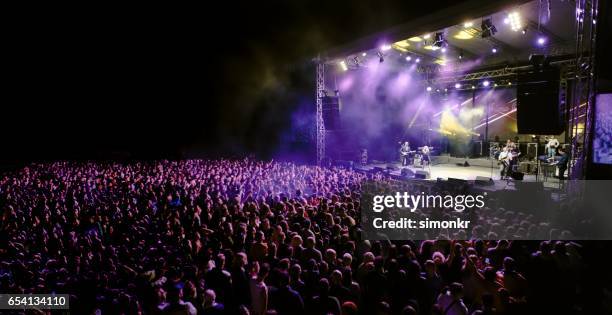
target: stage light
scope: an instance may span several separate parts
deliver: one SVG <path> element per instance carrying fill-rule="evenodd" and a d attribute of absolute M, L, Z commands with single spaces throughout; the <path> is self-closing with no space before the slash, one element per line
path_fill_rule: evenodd
<path fill-rule="evenodd" d="M 461 88 L 461 84 L 460 83 L 456 83 L 455 86 L 456 89 L 460 89 Z"/>
<path fill-rule="evenodd" d="M 492 50 L 491 50 L 493 54 L 497 53 L 497 49 L 496 48 L 492 48 Z"/>
<path fill-rule="evenodd" d="M 524 36 L 527 32 L 527 28 L 523 28 L 521 32 L 522 32 L 522 33 Z"/>
<path fill-rule="evenodd" d="M 511 86 L 513 84 L 510 82 L 508 82 L 508 85 Z"/>
<path fill-rule="evenodd" d="M 424 35 L 423 36 L 424 39 L 429 39 L 430 38 L 430 34 L 426 34 Z"/>
<path fill-rule="evenodd" d="M 417 63 L 421 62 L 420 61 L 420 58 L 418 58 L 414 61 Z"/>
<path fill-rule="evenodd" d="M 387 44 L 381 46 L 381 48 L 382 51 L 387 51 L 391 49 L 393 47 L 390 45 L 385 45 Z"/>
<path fill-rule="evenodd" d="M 363 52 L 362 55 L 364 57 L 368 54 L 365 52 Z"/>
<path fill-rule="evenodd" d="M 344 60 L 340 62 L 340 66 L 343 71 L 347 71 L 348 69 L 346 62 Z"/>
<path fill-rule="evenodd" d="M 405 58 L 406 61 L 411 61 L 411 56 L 408 56 L 406 57 Z"/>
<path fill-rule="evenodd" d="M 429 92 L 433 91 L 431 90 L 433 89 L 429 86 L 425 89 Z"/>
<path fill-rule="evenodd" d="M 414 37 L 412 37 L 408 39 L 408 41 L 415 42 L 420 42 L 423 40 L 420 37 L 416 36 Z"/>
<path fill-rule="evenodd" d="M 469 32 L 465 30 L 460 30 L 455 36 L 454 34 L 454 38 L 463 40 L 472 39 L 473 37 L 473 35 Z"/>
<path fill-rule="evenodd" d="M 440 89 L 436 89 L 436 92 L 440 92 Z"/>
<path fill-rule="evenodd" d="M 463 57 L 463 53 L 462 50 L 459 54 L 458 59 L 460 59 L 460 61 Z"/>
<path fill-rule="evenodd" d="M 539 37 L 537 41 L 538 45 L 543 46 L 546 42 L 546 38 L 544 37 Z"/>
<path fill-rule="evenodd" d="M 483 83 L 484 88 L 485 87 L 488 87 L 490 84 L 491 83 L 487 80 L 486 79 Z"/>
<path fill-rule="evenodd" d="M 481 24 L 481 29 L 482 33 L 481 34 L 482 38 L 493 36 L 497 31 L 496 27 L 493 24 L 491 18 L 487 18 L 489 19 L 484 19 Z"/>
<path fill-rule="evenodd" d="M 475 89 L 475 86 L 473 85 L 470 87 L 473 89 Z"/>
<path fill-rule="evenodd" d="M 495 82 L 494 87 L 497 87 L 499 85 L 496 83 Z"/>
<path fill-rule="evenodd" d="M 445 88 L 444 91 L 447 92 L 448 90 L 449 89 Z"/>
<path fill-rule="evenodd" d="M 410 46 L 410 43 L 409 42 L 405 40 L 401 40 L 401 41 L 396 42 L 392 45 L 395 46 L 402 48 L 405 48 Z"/>
<path fill-rule="evenodd" d="M 519 13 L 515 11 L 516 12 L 513 12 L 509 13 L 507 18 L 511 27 L 512 30 L 516 32 L 517 31 L 519 31 L 522 27 L 521 19 Z"/>
<path fill-rule="evenodd" d="M 473 26 L 473 23 L 471 22 L 465 22 L 464 24 L 464 28 L 469 28 Z"/>
<path fill-rule="evenodd" d="M 441 52 L 444 53 L 446 52 L 446 48 L 444 46 L 442 49 L 441 47 Z"/>
<path fill-rule="evenodd" d="M 433 46 L 441 48 L 443 48 L 447 46 L 447 43 L 443 33 L 441 32 L 439 32 L 435 34 L 435 38 L 434 41 Z"/>

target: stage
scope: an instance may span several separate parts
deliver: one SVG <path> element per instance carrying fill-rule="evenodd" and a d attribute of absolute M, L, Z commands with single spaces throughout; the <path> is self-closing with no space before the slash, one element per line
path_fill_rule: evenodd
<path fill-rule="evenodd" d="M 447 156 L 436 156 L 432 158 L 432 166 L 426 166 L 414 165 L 403 167 L 399 161 L 395 162 L 386 163 L 379 161 L 373 161 L 365 165 L 355 165 L 354 170 L 370 173 L 383 172 L 397 179 L 404 179 L 419 178 L 419 173 L 423 175 L 423 171 L 428 173 L 425 178 L 421 177 L 419 179 L 432 180 L 437 180 L 439 179 L 448 180 L 449 178 L 469 181 L 482 180 L 487 180 L 500 181 L 500 173 L 499 166 L 496 160 L 487 158 L 459 158 Z M 535 165 L 533 163 L 534 168 L 526 167 L 530 172 L 524 172 L 523 182 L 534 182 L 539 181 L 544 183 L 544 186 L 554 188 L 559 187 L 559 180 L 551 174 L 546 176 L 541 172 L 537 175 Z M 404 168 L 410 171 L 404 171 L 405 175 L 401 175 Z M 516 180 L 509 179 L 510 183 Z"/>

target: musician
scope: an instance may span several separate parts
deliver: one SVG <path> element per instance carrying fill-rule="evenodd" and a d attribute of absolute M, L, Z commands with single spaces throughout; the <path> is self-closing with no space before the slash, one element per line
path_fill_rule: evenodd
<path fill-rule="evenodd" d="M 556 163 L 559 169 L 559 173 L 558 177 L 561 181 L 565 179 L 564 174 L 566 172 L 569 160 L 569 155 L 563 147 L 558 147 L 558 151 L 561 156 L 561 157 L 557 163 Z"/>
<path fill-rule="evenodd" d="M 551 160 L 555 158 L 557 147 L 559 146 L 559 142 L 555 137 L 551 137 L 549 138 L 545 138 L 546 143 L 545 147 L 545 151 L 549 160 Z"/>
<path fill-rule="evenodd" d="M 510 163 L 509 165 L 508 161 L 511 155 L 511 153 L 507 144 L 502 150 L 499 155 L 498 159 L 500 162 L 500 177 L 502 180 L 506 178 L 508 174 Z"/>
<path fill-rule="evenodd" d="M 408 166 L 410 161 L 410 146 L 408 141 L 407 141 L 403 143 L 402 144 L 400 150 L 402 165 L 403 166 Z"/>
<path fill-rule="evenodd" d="M 424 169 L 425 165 L 427 165 L 429 169 L 430 167 L 430 148 L 426 145 L 421 149 L 422 155 L 421 162 Z"/>

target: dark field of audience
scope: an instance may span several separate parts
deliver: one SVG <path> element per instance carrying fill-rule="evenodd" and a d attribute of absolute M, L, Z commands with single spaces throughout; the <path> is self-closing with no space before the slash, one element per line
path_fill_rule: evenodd
<path fill-rule="evenodd" d="M 453 241 L 449 240 L 392 242 L 360 240 L 359 214 L 361 186 L 368 177 L 350 170 L 279 163 L 244 160 L 201 160 L 128 163 L 88 163 L 62 162 L 32 165 L 0 177 L 0 293 L 70 293 L 71 314 L 455 314 L 598 314 L 610 309 L 606 301 L 610 280 L 606 259 L 598 256 L 609 250 L 607 243 L 556 241 Z M 372 180 L 387 181 L 382 175 Z"/>

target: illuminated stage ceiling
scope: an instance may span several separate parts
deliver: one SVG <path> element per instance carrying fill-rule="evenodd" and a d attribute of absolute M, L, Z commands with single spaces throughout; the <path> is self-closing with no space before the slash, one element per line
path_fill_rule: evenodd
<path fill-rule="evenodd" d="M 478 69 L 527 64 L 530 54 L 541 54 L 550 56 L 569 57 L 575 53 L 575 29 L 576 15 L 575 2 L 567 0 L 531 1 L 478 1 L 474 0 L 443 10 L 382 32 L 330 50 L 324 55 L 326 63 L 339 65 L 343 60 L 348 69 L 355 69 L 365 64 L 371 58 L 380 58 L 381 52 L 385 62 L 391 62 L 400 66 L 412 63 L 418 58 L 421 66 L 430 66 L 443 65 L 451 71 L 470 71 Z M 481 22 L 489 18 L 498 31 L 493 36 L 482 38 Z M 445 50 L 437 47 L 433 49 L 436 33 L 442 33 L 447 43 Z M 518 28 L 515 22 L 509 18 L 518 18 Z M 542 38 L 545 42 L 537 43 Z M 508 16 L 513 13 L 517 15 Z"/>

